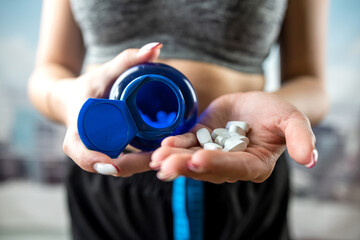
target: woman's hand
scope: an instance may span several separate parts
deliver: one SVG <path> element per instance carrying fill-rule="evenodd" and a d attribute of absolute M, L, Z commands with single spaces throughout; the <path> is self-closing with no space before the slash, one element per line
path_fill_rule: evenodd
<path fill-rule="evenodd" d="M 159 169 L 158 177 L 163 180 L 172 180 L 178 176 L 182 175 L 196 179 L 217 183 L 243 181 L 263 182 L 270 176 L 279 157 L 287 147 L 291 157 L 300 164 L 310 167 L 314 166 L 317 160 L 317 152 L 315 148 L 315 137 L 311 129 L 309 121 L 306 116 L 299 111 L 291 104 L 274 94 L 259 92 L 249 92 L 225 95 L 214 100 L 199 118 L 199 122 L 190 133 L 169 137 L 163 140 L 162 147 L 153 153 L 150 165 L 153 169 Z M 199 128 L 206 127 L 211 131 L 216 128 L 223 128 L 228 121 L 237 121 L 237 120 L 249 123 L 250 129 L 247 135 L 250 142 L 245 152 L 229 152 L 205 150 L 200 147 L 195 134 Z"/>
<path fill-rule="evenodd" d="M 149 62 L 156 60 L 160 53 L 161 44 L 153 43 L 146 45 L 140 49 L 129 49 L 122 52 L 117 57 L 98 68 L 75 79 L 63 80 L 59 86 L 58 92 L 55 88 L 54 92 L 59 94 L 66 91 L 67 95 L 65 103 L 65 122 L 67 129 L 63 145 L 64 152 L 81 168 L 89 172 L 96 172 L 109 175 L 120 176 L 131 176 L 132 174 L 150 170 L 149 165 L 150 157 L 151 153 L 138 153 L 122 154 L 116 159 L 112 159 L 105 154 L 87 149 L 79 138 L 79 134 L 77 128 L 77 122 L 78 114 L 85 101 L 89 98 L 107 98 L 110 90 L 115 80 L 127 69 L 140 63 Z"/>

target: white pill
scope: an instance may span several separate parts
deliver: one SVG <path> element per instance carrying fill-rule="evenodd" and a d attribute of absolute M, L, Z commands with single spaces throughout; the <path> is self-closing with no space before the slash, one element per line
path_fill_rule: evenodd
<path fill-rule="evenodd" d="M 242 128 L 237 125 L 233 124 L 232 123 L 229 127 L 229 135 L 232 136 L 233 136 L 237 134 L 240 135 L 244 135 L 242 136 L 246 135 L 246 133 Z"/>
<path fill-rule="evenodd" d="M 236 125 L 243 129 L 246 133 L 249 131 L 249 124 L 245 122 L 241 121 L 229 121 L 228 123 L 227 121 L 226 128 L 229 128 L 231 124 L 232 125 Z"/>
<path fill-rule="evenodd" d="M 225 137 L 220 135 L 216 137 L 215 142 L 216 143 L 222 146 L 224 146 L 225 142 L 230 136 L 229 137 Z"/>
<path fill-rule="evenodd" d="M 211 136 L 210 132 L 205 128 L 200 128 L 202 129 L 199 129 L 196 133 L 197 138 L 201 146 L 204 146 L 205 143 L 211 143 L 213 142 Z"/>
<path fill-rule="evenodd" d="M 245 136 L 237 134 L 232 136 L 229 138 L 234 139 L 238 139 L 243 141 L 246 142 L 247 146 L 249 143 L 249 139 Z"/>
<path fill-rule="evenodd" d="M 213 130 L 211 134 L 212 138 L 215 140 L 218 136 L 229 137 L 230 137 L 229 132 L 230 131 L 226 128 L 217 128 Z"/>
<path fill-rule="evenodd" d="M 99 163 L 95 163 L 93 167 L 96 172 L 100 174 L 107 175 L 113 175 L 118 173 L 118 172 L 114 165 L 112 164 Z"/>
<path fill-rule="evenodd" d="M 219 145 L 215 143 L 205 143 L 204 145 L 204 149 L 209 150 L 222 150 L 222 146 Z"/>
<path fill-rule="evenodd" d="M 230 138 L 226 141 L 225 142 L 225 148 L 224 146 L 223 151 L 229 151 L 233 152 L 238 151 L 242 151 L 246 150 L 247 146 L 246 142 L 243 141 L 238 139 L 230 139 Z"/>

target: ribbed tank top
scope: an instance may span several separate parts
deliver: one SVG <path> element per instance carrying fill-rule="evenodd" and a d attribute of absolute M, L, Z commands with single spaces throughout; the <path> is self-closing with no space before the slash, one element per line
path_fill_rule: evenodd
<path fill-rule="evenodd" d="M 271 47 L 277 40 L 282 24 L 288 0 L 154 0 L 71 0 L 73 14 L 82 32 L 86 48 L 88 63 L 102 63 L 112 59 L 119 53 L 128 48 L 138 48 L 149 42 L 160 42 L 164 44 L 160 58 L 186 59 L 212 63 L 246 73 L 263 73 L 262 64 L 269 52 Z"/>

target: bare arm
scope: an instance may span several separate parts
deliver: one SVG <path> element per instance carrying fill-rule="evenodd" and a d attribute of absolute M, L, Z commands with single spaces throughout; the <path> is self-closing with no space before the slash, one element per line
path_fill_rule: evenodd
<path fill-rule="evenodd" d="M 81 32 L 74 19 L 70 7 L 69 0 L 44 0 L 41 31 L 35 68 L 28 85 L 29 96 L 36 108 L 48 118 L 66 125 L 67 129 L 63 145 L 64 152 L 71 158 L 83 169 L 92 173 L 102 169 L 107 171 L 103 173 L 119 176 L 128 176 L 138 172 L 149 170 L 148 163 L 150 159 L 150 154 L 127 154 L 116 159 L 112 159 L 106 155 L 99 152 L 88 150 L 81 141 L 77 129 L 77 118 L 80 108 L 88 98 L 106 98 L 113 83 L 122 72 L 137 64 L 155 60 L 160 53 L 160 45 L 150 48 L 146 48 L 141 51 L 137 49 L 127 49 L 113 59 L 90 72 L 80 75 L 85 53 Z M 94 169 L 96 163 L 100 168 Z"/>
<path fill-rule="evenodd" d="M 80 73 L 84 56 L 84 48 L 81 33 L 75 22 L 71 12 L 69 1 L 59 1 L 45 0 L 43 4 L 41 26 L 36 63 L 34 71 L 30 79 L 28 87 L 30 98 L 37 109 L 41 111 L 46 116 L 53 120 L 63 123 L 65 123 L 65 105 L 63 102 L 66 98 L 66 87 L 62 87 L 63 84 L 61 80 L 67 79 L 66 82 L 74 80 Z"/>
<path fill-rule="evenodd" d="M 312 124 L 318 123 L 324 116 L 328 109 L 328 98 L 325 91 L 324 76 L 325 41 L 326 37 L 328 1 L 324 0 L 313 1 L 311 0 L 290 0 L 286 16 L 280 41 L 281 57 L 281 76 L 283 85 L 280 90 L 274 93 L 284 98 L 294 105 L 307 116 Z"/>
<path fill-rule="evenodd" d="M 247 180 L 258 182 L 262 182 L 270 176 L 281 153 L 287 148 L 291 157 L 297 162 L 308 167 L 313 167 L 317 160 L 317 152 L 315 148 L 315 138 L 309 122 L 316 124 L 323 118 L 329 106 L 324 84 L 324 47 L 326 28 L 327 0 L 289 0 L 289 5 L 280 40 L 281 54 L 281 67 L 282 87 L 274 93 L 249 92 L 225 95 L 214 100 L 204 112 L 192 133 L 167 138 L 162 142 L 162 146 L 152 156 L 152 167 L 160 170 L 158 177 L 164 180 L 170 180 L 180 175 L 217 183 Z M 199 148 L 195 133 L 197 128 L 206 127 L 212 129 L 225 126 L 226 122 L 234 119 L 246 121 L 252 127 L 248 135 L 250 142 L 245 152 L 228 152 L 204 150 Z"/>

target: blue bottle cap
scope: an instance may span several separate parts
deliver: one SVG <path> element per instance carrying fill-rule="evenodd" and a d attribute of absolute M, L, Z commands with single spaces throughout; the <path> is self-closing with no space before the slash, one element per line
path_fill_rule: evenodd
<path fill-rule="evenodd" d="M 170 135 L 183 133 L 192 127 L 196 121 L 197 105 L 196 96 L 190 83 L 180 72 L 166 65 L 160 64 L 153 64 L 147 63 L 130 68 L 119 77 L 114 84 L 110 92 L 110 99 L 90 99 L 85 103 L 80 111 L 78 118 L 78 131 L 81 139 L 85 146 L 89 149 L 104 153 L 113 158 L 118 157 L 124 148 L 129 144 L 137 148 L 147 151 L 159 147 L 162 139 Z"/>
<path fill-rule="evenodd" d="M 88 149 L 102 152 L 113 158 L 118 157 L 123 150 L 134 137 L 138 131 L 131 114 L 125 101 L 104 99 L 98 99 L 90 98 L 85 103 L 80 111 L 78 118 L 78 130 L 81 140 Z"/>

